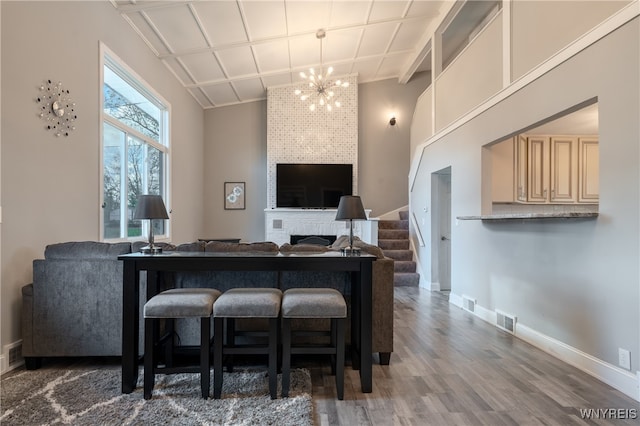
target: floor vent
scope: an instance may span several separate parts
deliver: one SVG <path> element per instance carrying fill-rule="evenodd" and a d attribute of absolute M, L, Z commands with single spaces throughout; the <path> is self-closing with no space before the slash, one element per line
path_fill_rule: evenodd
<path fill-rule="evenodd" d="M 515 334 L 515 329 L 517 317 L 503 312 L 496 309 L 496 326 L 501 329 L 510 333 Z"/>
<path fill-rule="evenodd" d="M 9 349 L 9 365 L 10 367 L 23 362 L 22 354 L 21 350 L 22 348 L 21 344 L 20 344 Z"/>
<path fill-rule="evenodd" d="M 475 310 L 476 300 L 464 295 L 462 296 L 463 300 L 463 304 L 462 302 L 463 309 L 473 313 Z"/>

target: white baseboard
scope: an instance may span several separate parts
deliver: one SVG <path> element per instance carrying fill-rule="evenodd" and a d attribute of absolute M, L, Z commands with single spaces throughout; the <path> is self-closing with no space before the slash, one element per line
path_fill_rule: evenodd
<path fill-rule="evenodd" d="M 514 335 L 528 343 L 568 364 L 573 366 L 605 383 L 635 400 L 640 402 L 640 371 L 634 373 L 615 366 L 539 332 L 519 322 L 515 325 Z M 474 313 L 467 311 L 492 325 L 496 323 L 496 313 L 476 304 Z M 449 303 L 463 309 L 463 297 L 452 292 L 449 299 Z"/>
<path fill-rule="evenodd" d="M 400 219 L 399 214 L 399 212 L 409 210 L 409 205 L 404 206 L 389 212 L 387 212 L 377 217 L 380 220 L 398 220 Z"/>

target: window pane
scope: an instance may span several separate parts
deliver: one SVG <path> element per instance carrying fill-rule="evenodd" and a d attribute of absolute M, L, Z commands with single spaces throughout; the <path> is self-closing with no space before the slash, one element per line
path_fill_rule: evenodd
<path fill-rule="evenodd" d="M 115 118 L 130 127 L 138 131 L 157 142 L 160 142 L 160 133 L 161 109 L 144 96 L 137 90 L 115 73 L 109 67 L 105 67 L 104 74 L 104 112 Z"/>
<path fill-rule="evenodd" d="M 128 192 L 128 228 L 127 237 L 136 237 L 142 235 L 142 228 L 141 221 L 133 219 L 138 196 L 144 194 L 145 168 L 145 144 L 140 140 L 133 137 L 128 137 L 128 162 L 127 166 Z"/>
<path fill-rule="evenodd" d="M 122 184 L 122 168 L 125 134 L 111 125 L 104 123 L 103 161 L 103 187 L 104 197 L 103 220 L 104 226 L 103 233 L 105 239 L 112 238 L 119 238 L 122 214 L 121 210 Z"/>

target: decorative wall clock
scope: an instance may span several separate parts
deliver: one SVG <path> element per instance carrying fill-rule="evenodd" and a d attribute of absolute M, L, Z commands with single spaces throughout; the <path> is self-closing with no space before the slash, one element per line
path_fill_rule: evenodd
<path fill-rule="evenodd" d="M 61 82 L 53 83 L 51 79 L 47 81 L 39 87 L 40 92 L 36 100 L 39 106 L 38 111 L 39 117 L 46 122 L 45 128 L 54 132 L 55 136 L 68 136 L 71 131 L 75 130 L 75 122 L 77 118 L 76 103 L 72 101 L 69 90 L 64 88 Z"/>

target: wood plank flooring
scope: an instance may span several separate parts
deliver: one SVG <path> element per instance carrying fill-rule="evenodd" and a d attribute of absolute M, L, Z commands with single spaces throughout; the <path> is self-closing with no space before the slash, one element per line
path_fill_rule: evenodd
<path fill-rule="evenodd" d="M 395 329 L 394 352 L 389 366 L 374 365 L 372 394 L 360 394 L 358 372 L 346 368 L 344 401 L 335 399 L 335 383 L 328 367 L 308 366 L 312 373 L 315 424 L 322 425 L 533 425 L 605 424 L 640 425 L 640 404 L 611 387 L 464 311 L 449 305 L 446 293 L 432 292 L 412 287 L 395 288 Z M 600 412 L 600 418 L 585 419 L 580 409 L 622 409 L 615 414 L 626 419 L 615 419 Z"/>

